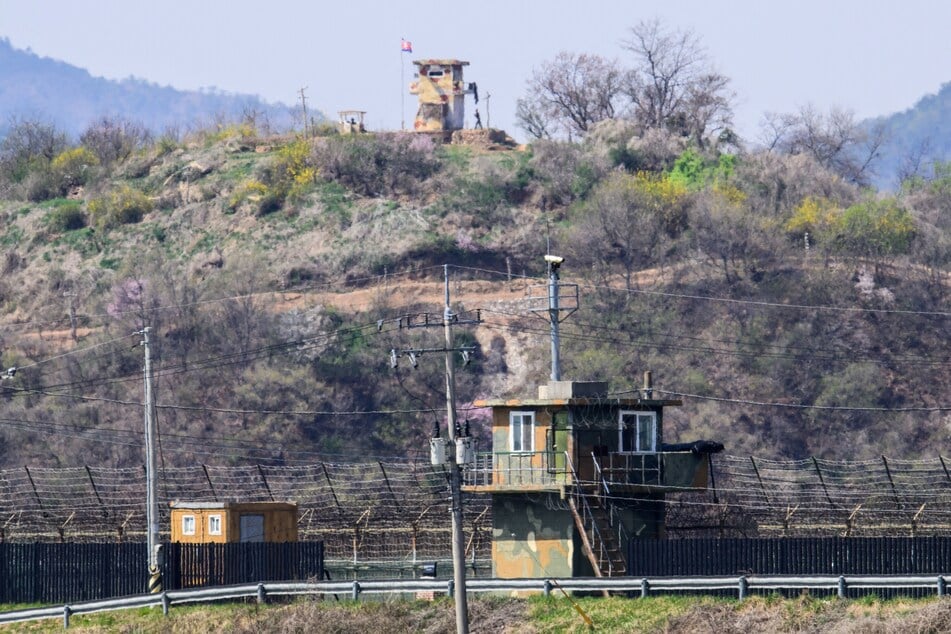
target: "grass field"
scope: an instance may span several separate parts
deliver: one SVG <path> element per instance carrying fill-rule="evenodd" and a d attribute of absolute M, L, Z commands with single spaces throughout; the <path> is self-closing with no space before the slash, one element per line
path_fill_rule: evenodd
<path fill-rule="evenodd" d="M 470 600 L 470 628 L 473 633 L 559 633 L 563 632 L 704 633 L 808 632 L 837 634 L 936 633 L 951 631 L 951 600 L 855 600 L 816 599 L 805 596 L 797 599 L 752 598 L 740 603 L 736 600 L 673 596 L 643 599 L 538 597 L 526 599 L 481 597 Z M 157 609 L 121 611 L 72 617 L 69 631 L 83 633 L 118 632 L 126 633 L 195 632 L 354 634 L 386 629 L 387 634 L 455 632 L 453 603 L 444 599 L 431 602 L 398 600 L 359 602 L 306 599 L 284 604 L 225 603 L 213 605 L 174 607 L 167 618 Z M 51 620 L 7 626 L 3 631 L 24 632 L 62 632 L 62 620 Z M 594 626 L 588 627 L 585 616 Z"/>

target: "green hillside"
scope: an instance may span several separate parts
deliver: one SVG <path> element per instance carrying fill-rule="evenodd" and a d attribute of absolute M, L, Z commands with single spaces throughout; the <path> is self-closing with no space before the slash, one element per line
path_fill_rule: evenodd
<path fill-rule="evenodd" d="M 728 152 L 729 147 L 694 148 L 686 137 L 638 131 L 618 120 L 596 125 L 581 144 L 542 140 L 522 149 L 497 149 L 475 133 L 470 145 L 436 145 L 426 136 L 392 133 L 343 138 L 324 128 L 314 137 L 264 135 L 247 123 L 175 137 L 140 139 L 108 125 L 79 146 L 50 134 L 38 150 L 15 128 L 0 145 L 0 365 L 18 370 L 0 383 L 0 466 L 141 465 L 141 327 L 151 327 L 163 465 L 281 463 L 420 454 L 445 405 L 442 359 L 433 354 L 390 368 L 391 349 L 439 347 L 443 330 L 400 327 L 442 312 L 442 264 L 448 264 L 455 312 L 482 324 L 455 328 L 457 343 L 477 345 L 476 360 L 456 372 L 462 416 L 485 443 L 484 414 L 466 405 L 478 397 L 532 394 L 548 377 L 548 325 L 532 310 L 530 285 L 544 283 L 545 248 L 566 257 L 561 279 L 580 286 L 580 309 L 562 325 L 564 378 L 608 380 L 617 393 L 637 388 L 649 368 L 660 391 L 685 400 L 667 419 L 667 440 L 716 439 L 731 453 L 778 457 L 931 457 L 948 444 L 951 383 L 949 172 L 914 181 L 895 196 L 868 195 L 800 154 Z"/>

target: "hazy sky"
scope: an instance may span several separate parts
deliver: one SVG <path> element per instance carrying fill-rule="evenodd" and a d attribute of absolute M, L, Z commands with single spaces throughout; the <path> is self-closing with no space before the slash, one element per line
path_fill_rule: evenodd
<path fill-rule="evenodd" d="M 258 94 L 268 100 L 293 104 L 304 86 L 309 104 L 332 116 L 340 109 L 365 109 L 372 129 L 399 129 L 403 115 L 410 126 L 417 106 L 404 87 L 412 78 L 412 58 L 452 57 L 469 61 L 465 79 L 478 82 L 482 96 L 489 92 L 491 125 L 514 132 L 514 109 L 533 68 L 564 50 L 596 53 L 625 60 L 621 44 L 632 24 L 656 17 L 675 29 L 691 29 L 701 37 L 716 68 L 731 79 L 736 95 L 736 128 L 746 139 L 755 136 L 759 120 L 765 111 L 790 112 L 809 102 L 822 109 L 835 105 L 852 109 L 862 118 L 906 109 L 951 79 L 951 3 L 940 0 L 789 1 L 751 0 L 545 0 L 474 0 L 467 2 L 341 0 L 337 2 L 221 0 L 0 0 L 0 37 L 8 37 L 13 45 L 87 69 L 94 75 L 117 79 L 131 76 L 184 89 L 214 86 L 225 91 Z M 413 55 L 400 54 L 401 36 L 413 42 Z M 479 105 L 485 123 L 485 102 Z"/>

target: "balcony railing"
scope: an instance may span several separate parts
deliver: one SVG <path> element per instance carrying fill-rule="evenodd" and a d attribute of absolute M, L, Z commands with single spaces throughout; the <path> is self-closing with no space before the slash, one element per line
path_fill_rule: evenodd
<path fill-rule="evenodd" d="M 464 485 L 469 486 L 491 486 L 497 488 L 511 487 L 516 488 L 537 488 L 555 487 L 569 482 L 564 453 L 544 451 L 545 452 L 507 452 L 477 453 L 475 465 L 464 471 Z"/>
<path fill-rule="evenodd" d="M 599 457 L 591 455 L 580 457 L 574 466 L 577 476 L 573 476 L 567 457 L 563 452 L 542 451 L 538 452 L 481 452 L 477 454 L 476 463 L 464 471 L 464 485 L 490 487 L 497 489 L 512 488 L 553 488 L 572 483 L 586 483 L 612 486 L 619 485 L 682 489 L 687 488 L 704 488 L 707 484 L 695 484 L 695 476 L 698 471 L 705 473 L 707 467 L 706 458 L 695 456 L 689 452 L 639 453 L 612 453 Z"/>

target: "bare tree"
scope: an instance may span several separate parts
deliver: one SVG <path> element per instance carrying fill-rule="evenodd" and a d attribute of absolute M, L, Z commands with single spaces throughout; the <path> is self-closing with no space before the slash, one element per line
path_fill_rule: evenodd
<path fill-rule="evenodd" d="M 632 117 L 645 128 L 669 128 L 680 132 L 702 145 L 710 134 L 730 126 L 732 119 L 731 94 L 728 79 L 713 69 L 699 38 L 692 31 L 669 31 L 658 19 L 639 23 L 631 29 L 631 36 L 622 46 L 633 55 L 636 64 L 627 75 L 625 90 L 633 108 Z"/>
<path fill-rule="evenodd" d="M 30 171 L 39 168 L 46 168 L 53 159 L 68 147 L 67 135 L 52 124 L 35 119 L 22 119 L 14 117 L 10 121 L 9 131 L 0 143 L 0 176 L 11 182 L 19 182 L 25 178 Z"/>
<path fill-rule="evenodd" d="M 875 162 L 882 146 L 887 139 L 887 132 L 883 125 L 866 128 L 856 121 L 854 113 L 850 110 L 832 107 L 826 115 L 810 105 L 805 105 L 795 115 L 772 115 L 773 121 L 781 124 L 773 126 L 772 148 L 791 154 L 805 154 L 813 158 L 816 162 L 850 182 L 860 185 L 867 185 Z"/>
<path fill-rule="evenodd" d="M 616 62 L 597 55 L 561 52 L 551 61 L 534 70 L 532 78 L 528 82 L 528 96 L 519 101 L 517 117 L 520 126 L 535 138 L 545 138 L 561 133 L 570 137 L 584 135 L 592 124 L 607 119 L 614 118 L 620 104 L 625 72 L 619 69 Z"/>
<path fill-rule="evenodd" d="M 107 166 L 125 159 L 131 156 L 133 152 L 149 143 L 152 137 L 151 133 L 144 125 L 119 117 L 103 116 L 88 126 L 80 136 L 80 143 L 95 153 L 101 164 Z"/>

